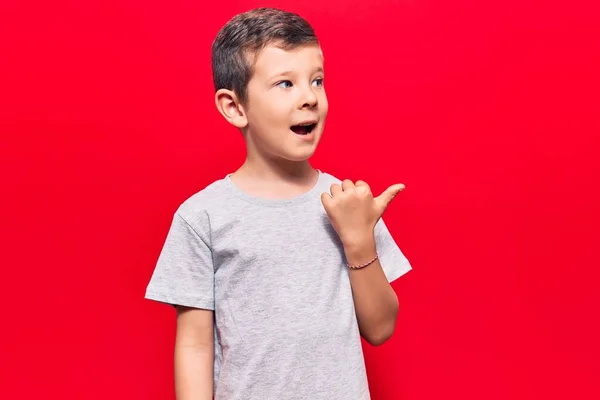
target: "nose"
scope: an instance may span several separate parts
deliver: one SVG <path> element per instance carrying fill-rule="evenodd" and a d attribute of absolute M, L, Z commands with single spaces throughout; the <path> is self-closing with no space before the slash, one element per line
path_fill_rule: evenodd
<path fill-rule="evenodd" d="M 318 105 L 318 99 L 317 95 L 313 89 L 313 88 L 309 86 L 309 87 L 304 89 L 302 93 L 300 101 L 301 107 L 302 108 L 313 108 Z"/>

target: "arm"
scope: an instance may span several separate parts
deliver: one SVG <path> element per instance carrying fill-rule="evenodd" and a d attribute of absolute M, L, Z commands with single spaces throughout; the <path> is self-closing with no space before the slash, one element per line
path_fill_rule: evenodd
<path fill-rule="evenodd" d="M 177 326 L 174 355 L 175 359 L 175 391 L 177 400 L 212 400 L 213 396 L 214 333 L 213 328 L 213 311 L 183 307 L 177 306 Z"/>
<path fill-rule="evenodd" d="M 372 259 L 376 253 L 375 227 L 388 205 L 399 192 L 404 189 L 404 185 L 400 184 L 392 185 L 379 196 L 374 198 L 368 184 L 363 181 L 357 181 L 355 185 L 351 180 L 344 180 L 341 186 L 337 184 L 331 184 L 330 193 L 323 193 L 321 197 L 323 205 L 328 216 L 343 245 L 347 262 L 351 265 L 360 265 Z M 372 345 L 381 345 L 393 334 L 398 310 L 398 300 L 384 273 L 380 262 L 377 260 L 362 269 L 351 269 L 349 273 L 356 313 L 361 335 Z"/>
<path fill-rule="evenodd" d="M 370 344 L 376 346 L 383 344 L 391 337 L 394 331 L 398 312 L 398 300 L 396 294 L 386 278 L 379 259 L 362 269 L 350 269 L 349 274 L 357 318 L 361 336 Z M 376 253 L 375 239 L 371 236 L 354 245 L 346 245 L 344 249 L 348 263 L 352 265 L 359 265 L 373 258 Z"/>

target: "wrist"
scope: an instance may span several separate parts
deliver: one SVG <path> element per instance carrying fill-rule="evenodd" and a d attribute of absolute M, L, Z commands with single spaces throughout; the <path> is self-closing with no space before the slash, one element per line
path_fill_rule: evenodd
<path fill-rule="evenodd" d="M 353 240 L 349 242 L 343 243 L 344 250 L 346 257 L 348 263 L 353 265 L 365 263 L 376 255 L 376 242 L 373 234 L 362 237 L 357 237 Z"/>

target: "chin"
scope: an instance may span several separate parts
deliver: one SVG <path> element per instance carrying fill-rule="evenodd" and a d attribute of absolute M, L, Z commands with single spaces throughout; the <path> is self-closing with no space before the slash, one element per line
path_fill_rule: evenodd
<path fill-rule="evenodd" d="M 314 146 L 297 148 L 287 152 L 282 156 L 289 161 L 296 162 L 303 162 L 309 160 L 314 154 L 316 150 L 316 143 Z"/>
<path fill-rule="evenodd" d="M 299 154 L 301 153 L 293 154 L 286 154 L 283 158 L 291 162 L 303 162 L 307 161 L 313 156 L 314 152 L 314 151 L 309 152 L 311 153 L 305 153 Z"/>

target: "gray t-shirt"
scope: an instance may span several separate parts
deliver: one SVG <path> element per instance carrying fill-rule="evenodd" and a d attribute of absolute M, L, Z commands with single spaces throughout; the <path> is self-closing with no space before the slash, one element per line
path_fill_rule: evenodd
<path fill-rule="evenodd" d="M 360 338 L 343 248 L 323 208 L 320 197 L 322 192 L 328 192 L 332 183 L 341 183 L 337 178 L 320 171 L 318 182 L 309 192 L 291 199 L 271 200 L 253 197 L 239 190 L 228 176 L 211 184 L 185 201 L 177 210 L 146 293 L 146 298 L 169 304 L 214 310 L 215 320 L 215 400 L 365 400 L 370 398 Z M 381 219 L 375 229 L 376 242 L 381 264 L 389 281 L 396 279 L 412 268 L 394 241 Z"/>

